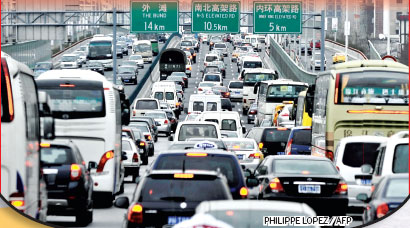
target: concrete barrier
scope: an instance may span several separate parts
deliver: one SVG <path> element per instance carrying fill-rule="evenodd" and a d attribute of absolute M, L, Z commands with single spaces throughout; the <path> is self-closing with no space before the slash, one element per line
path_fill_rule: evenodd
<path fill-rule="evenodd" d="M 348 58 L 348 59 L 353 60 L 364 60 L 368 59 L 366 55 L 359 50 L 349 47 L 348 48 L 347 52 Z M 346 53 L 345 52 L 345 45 L 331 40 L 326 40 L 325 43 L 325 47 L 328 48 L 332 49 L 336 52 Z"/>

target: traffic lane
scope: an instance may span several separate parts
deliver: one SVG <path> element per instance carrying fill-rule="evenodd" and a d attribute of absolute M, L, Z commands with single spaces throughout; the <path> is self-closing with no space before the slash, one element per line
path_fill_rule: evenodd
<path fill-rule="evenodd" d="M 313 68 L 311 71 L 310 67 L 312 55 L 307 55 L 306 58 L 306 62 L 305 59 L 305 53 L 301 53 L 300 57 L 298 54 L 298 56 L 300 61 L 307 71 L 312 72 L 318 72 L 318 70 L 313 71 Z M 325 47 L 325 56 L 327 61 L 326 64 L 326 70 L 327 70 L 333 65 L 332 60 L 333 55 L 337 52 L 332 49 L 326 49 Z M 298 46 L 296 46 L 296 47 L 292 45 L 291 48 L 295 53 L 299 53 Z M 315 49 L 315 52 L 319 52 L 322 50 L 318 49 Z"/>

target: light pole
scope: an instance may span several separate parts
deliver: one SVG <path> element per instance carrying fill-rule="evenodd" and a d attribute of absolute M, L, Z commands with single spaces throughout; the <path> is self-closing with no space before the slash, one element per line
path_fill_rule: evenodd
<path fill-rule="evenodd" d="M 350 32 L 350 25 L 348 19 L 348 0 L 346 0 L 345 19 L 345 53 L 346 61 L 348 61 L 348 36 Z"/>

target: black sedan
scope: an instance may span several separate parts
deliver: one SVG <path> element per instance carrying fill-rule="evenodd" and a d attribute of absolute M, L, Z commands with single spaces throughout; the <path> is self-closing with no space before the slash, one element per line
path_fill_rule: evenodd
<path fill-rule="evenodd" d="M 195 209 L 197 205 L 203 201 L 232 199 L 225 176 L 219 173 L 212 171 L 166 170 L 153 170 L 139 181 L 133 196 L 133 200 L 130 205 L 128 197 L 121 197 L 117 198 L 114 205 L 120 208 L 129 209 L 124 217 L 124 227 L 171 227 L 178 223 L 188 219 L 195 214 Z"/>
<path fill-rule="evenodd" d="M 409 173 L 404 173 L 402 174 L 395 174 L 386 176 L 381 179 L 379 183 L 374 190 L 371 197 L 369 198 L 366 193 L 361 193 L 357 195 L 357 199 L 366 202 L 367 206 L 363 214 L 363 222 L 367 223 L 380 218 L 386 215 L 394 212 L 403 202 L 409 194 Z"/>
<path fill-rule="evenodd" d="M 335 166 L 329 159 L 319 157 L 300 155 L 280 155 L 278 156 L 268 156 L 258 166 L 255 171 L 247 180 L 249 186 L 259 186 L 258 198 L 268 200 L 278 200 L 300 202 L 306 203 L 315 210 L 318 215 L 345 216 L 348 204 L 347 185 Z"/>
<path fill-rule="evenodd" d="M 130 66 L 120 66 L 118 69 L 118 78 L 119 76 L 124 83 L 125 84 L 137 84 L 137 82 L 138 68 Z"/>

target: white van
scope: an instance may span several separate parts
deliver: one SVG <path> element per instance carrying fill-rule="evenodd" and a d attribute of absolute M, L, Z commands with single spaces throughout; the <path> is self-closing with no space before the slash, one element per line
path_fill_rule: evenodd
<path fill-rule="evenodd" d="M 214 122 L 218 124 L 220 128 L 220 130 L 228 131 L 232 131 L 236 132 L 240 139 L 241 138 L 242 138 L 244 133 L 246 133 L 246 128 L 242 126 L 242 123 L 238 112 L 234 111 L 219 111 L 221 112 L 215 111 L 206 111 L 196 118 L 200 121 L 205 121 Z"/>
<path fill-rule="evenodd" d="M 208 53 L 210 54 L 206 54 L 204 60 L 204 65 L 205 67 L 209 65 L 214 61 L 217 61 L 221 58 L 217 55 L 219 54 Z"/>
<path fill-rule="evenodd" d="M 211 138 L 222 139 L 220 129 L 218 124 L 212 122 L 208 122 L 202 121 L 204 122 L 196 121 L 185 121 L 179 123 L 175 132 L 175 138 L 171 136 L 167 137 L 169 141 L 185 141 L 190 138 Z"/>
<path fill-rule="evenodd" d="M 138 99 L 135 99 L 132 105 L 131 104 L 132 114 L 133 117 L 138 116 L 142 116 L 147 112 L 152 110 L 156 110 L 160 109 L 160 104 L 158 100 L 154 98 L 142 98 Z"/>
<path fill-rule="evenodd" d="M 173 111 L 177 111 L 179 108 L 178 99 L 176 91 L 176 87 L 174 82 L 162 81 L 163 82 L 158 82 L 154 83 L 150 97 L 153 98 L 157 99 L 159 101 L 166 101 L 170 106 Z"/>
<path fill-rule="evenodd" d="M 252 46 L 255 52 L 258 51 L 259 44 L 258 40 L 259 36 L 257 35 L 249 35 L 245 37 L 245 43 L 251 43 Z"/>
<path fill-rule="evenodd" d="M 363 175 L 361 168 L 363 165 L 367 164 L 374 168 L 378 154 L 377 148 L 383 143 L 387 141 L 388 137 L 376 136 L 354 136 L 341 139 L 337 147 L 335 154 L 335 160 L 334 162 L 340 173 L 348 185 L 348 191 L 349 207 L 363 207 L 365 206 L 363 202 L 356 199 L 356 196 L 360 193 L 366 193 L 370 198 L 371 190 L 371 175 Z"/>
<path fill-rule="evenodd" d="M 240 67 L 238 67 L 238 73 L 239 73 L 243 70 L 253 68 L 263 68 L 263 63 L 260 57 L 251 56 L 247 56 L 243 58 L 240 64 Z"/>
<path fill-rule="evenodd" d="M 220 96 L 216 95 L 199 95 L 195 94 L 190 96 L 188 111 L 188 114 L 197 113 L 201 113 L 205 111 L 222 111 L 221 103 L 221 99 Z"/>
<path fill-rule="evenodd" d="M 41 184 L 40 176 L 40 143 L 41 133 L 49 139 L 54 138 L 53 123 L 53 118 L 49 116 L 40 118 L 40 114 L 46 114 L 39 108 L 48 106 L 48 98 L 44 92 L 37 92 L 37 88 L 34 79 L 34 73 L 25 65 L 15 60 L 5 53 L 1 52 L 1 83 L 2 111 L 1 122 L 1 139 L 3 143 L 1 145 L 1 196 L 12 205 L 32 218 L 36 218 L 44 222 L 46 221 L 47 205 L 47 194 L 44 188 L 45 183 Z"/>

